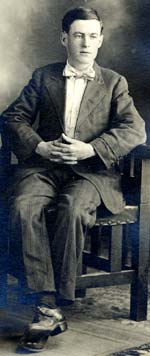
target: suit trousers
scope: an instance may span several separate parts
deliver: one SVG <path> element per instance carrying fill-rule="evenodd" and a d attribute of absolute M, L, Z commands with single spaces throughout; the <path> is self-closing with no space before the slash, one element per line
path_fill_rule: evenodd
<path fill-rule="evenodd" d="M 90 182 L 74 173 L 71 167 L 63 165 L 56 165 L 52 170 L 48 169 L 30 174 L 29 173 L 17 182 L 14 186 L 10 204 L 10 229 L 11 233 L 10 244 L 10 253 L 12 256 L 12 261 L 16 259 L 15 264 L 19 272 L 23 272 L 26 283 L 27 289 L 32 292 L 37 293 L 45 291 L 50 292 L 57 292 L 63 299 L 74 300 L 75 296 L 75 284 L 78 265 L 81 260 L 84 243 L 85 229 L 94 225 L 96 218 L 96 208 L 101 204 L 101 198 L 95 186 Z M 47 221 L 46 216 L 46 206 L 52 208 L 51 221 Z"/>

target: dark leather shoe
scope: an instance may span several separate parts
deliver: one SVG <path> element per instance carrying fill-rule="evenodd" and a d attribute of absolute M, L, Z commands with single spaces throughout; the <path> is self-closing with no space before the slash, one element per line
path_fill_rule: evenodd
<path fill-rule="evenodd" d="M 67 327 L 67 323 L 65 318 L 59 308 L 55 309 L 51 309 L 46 307 L 41 306 L 43 307 L 37 307 L 36 309 L 34 318 L 31 324 L 29 324 L 25 330 L 23 337 L 21 338 L 18 346 L 25 349 L 33 352 L 37 352 L 42 351 L 46 343 L 49 336 L 53 336 L 65 331 L 66 331 Z"/>
<path fill-rule="evenodd" d="M 65 318 L 62 313 L 62 312 L 59 308 L 55 309 L 51 309 L 43 306 L 42 307 L 38 306 L 35 313 L 35 316 L 31 324 L 29 324 L 28 328 L 30 332 L 35 333 L 39 332 L 53 336 L 65 331 L 67 328 L 67 323 Z"/>
<path fill-rule="evenodd" d="M 40 335 L 40 333 L 34 335 L 30 333 L 30 332 L 26 330 L 24 333 L 23 337 L 20 340 L 18 344 L 17 351 L 17 353 L 19 353 L 25 350 L 27 354 L 28 353 L 34 352 L 39 352 L 43 351 L 44 348 L 48 339 L 49 335 Z"/>

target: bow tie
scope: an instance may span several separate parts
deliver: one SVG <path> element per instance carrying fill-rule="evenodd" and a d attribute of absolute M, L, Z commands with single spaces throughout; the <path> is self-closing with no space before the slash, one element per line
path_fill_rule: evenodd
<path fill-rule="evenodd" d="M 71 78 L 69 77 L 74 77 L 78 79 L 81 78 L 88 80 L 93 80 L 95 76 L 95 72 L 93 68 L 89 68 L 91 69 L 85 72 L 82 72 L 77 70 L 69 65 L 70 66 L 66 65 L 63 72 L 63 76 L 67 77 Z"/>

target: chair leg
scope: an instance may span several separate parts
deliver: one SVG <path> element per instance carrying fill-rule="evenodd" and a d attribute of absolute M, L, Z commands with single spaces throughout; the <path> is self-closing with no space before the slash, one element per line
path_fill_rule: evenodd
<path fill-rule="evenodd" d="M 91 247 L 90 245 L 91 254 L 97 256 L 98 256 L 100 251 L 101 251 L 101 237 L 102 227 L 100 226 L 95 225 L 95 227 L 94 225 L 90 231 L 90 235 L 91 239 L 90 238 L 90 243 Z"/>
<path fill-rule="evenodd" d="M 86 274 L 87 272 L 87 267 L 84 261 L 83 254 L 82 257 L 81 256 L 79 263 L 78 261 L 77 276 L 83 275 L 81 274 Z M 86 289 L 76 289 L 75 293 L 75 297 L 78 298 L 84 298 L 86 295 Z M 87 229 L 84 231 L 85 235 L 85 245 L 84 247 L 85 249 L 88 244 L 87 240 L 88 234 L 87 236 L 88 232 L 88 229 Z"/>
<path fill-rule="evenodd" d="M 7 281 L 8 263 L 8 235 L 9 237 L 8 230 L 8 210 L 3 203 L 1 207 L 0 205 L 0 307 L 3 307 L 7 305 Z M 2 203 L 1 198 L 0 201 Z"/>
<path fill-rule="evenodd" d="M 83 274 L 86 274 L 87 268 L 87 266 L 83 264 L 82 257 L 81 260 L 78 265 L 77 276 L 79 276 Z M 84 298 L 86 295 L 86 289 L 76 289 L 75 293 L 75 297 L 78 298 Z"/>
<path fill-rule="evenodd" d="M 148 290 L 148 278 L 149 256 L 149 231 L 150 227 L 149 224 L 150 208 L 142 206 L 140 214 L 140 226 L 134 225 L 132 236 L 132 247 L 133 263 L 133 267 L 136 271 L 136 277 L 134 281 L 131 286 L 131 298 L 130 313 L 130 317 L 132 320 L 141 321 L 147 319 L 147 312 Z"/>
<path fill-rule="evenodd" d="M 7 304 L 7 273 L 1 272 L 0 273 L 0 308 L 2 308 L 6 306 Z"/>
<path fill-rule="evenodd" d="M 111 236 L 109 253 L 110 267 L 110 272 L 112 272 L 121 271 L 122 267 L 122 229 L 123 231 L 122 225 L 115 225 L 111 227 Z"/>
<path fill-rule="evenodd" d="M 132 224 L 127 224 L 123 225 L 123 241 L 122 258 L 122 269 L 126 269 L 131 267 L 131 244 L 130 231 L 131 227 L 130 225 Z"/>

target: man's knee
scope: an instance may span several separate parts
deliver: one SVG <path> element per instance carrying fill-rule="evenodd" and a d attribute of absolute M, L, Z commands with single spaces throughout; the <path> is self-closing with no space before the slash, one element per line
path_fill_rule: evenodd
<path fill-rule="evenodd" d="M 66 216 L 66 218 L 70 218 L 73 217 L 73 219 L 78 220 L 80 220 L 83 225 L 88 226 L 93 226 L 95 222 L 96 214 L 96 208 L 93 203 L 91 207 L 91 204 L 88 205 L 86 203 L 85 205 L 85 201 L 81 201 L 78 197 L 75 198 L 71 196 L 68 194 L 63 194 L 65 195 L 61 195 L 61 199 L 58 204 L 58 209 L 62 211 L 63 216 Z"/>
<path fill-rule="evenodd" d="M 27 210 L 29 212 L 34 211 L 36 214 L 45 208 L 45 207 L 48 203 L 48 200 L 45 198 L 43 199 L 36 197 L 29 196 L 25 194 L 26 195 L 23 195 L 16 197 L 13 201 L 11 205 L 11 210 L 15 212 L 17 214 L 26 214 Z"/>
<path fill-rule="evenodd" d="M 27 200 L 25 194 L 24 196 L 20 196 L 13 199 L 11 206 L 11 210 L 15 210 L 14 211 L 19 213 L 21 211 L 27 206 L 28 200 L 28 198 Z"/>

